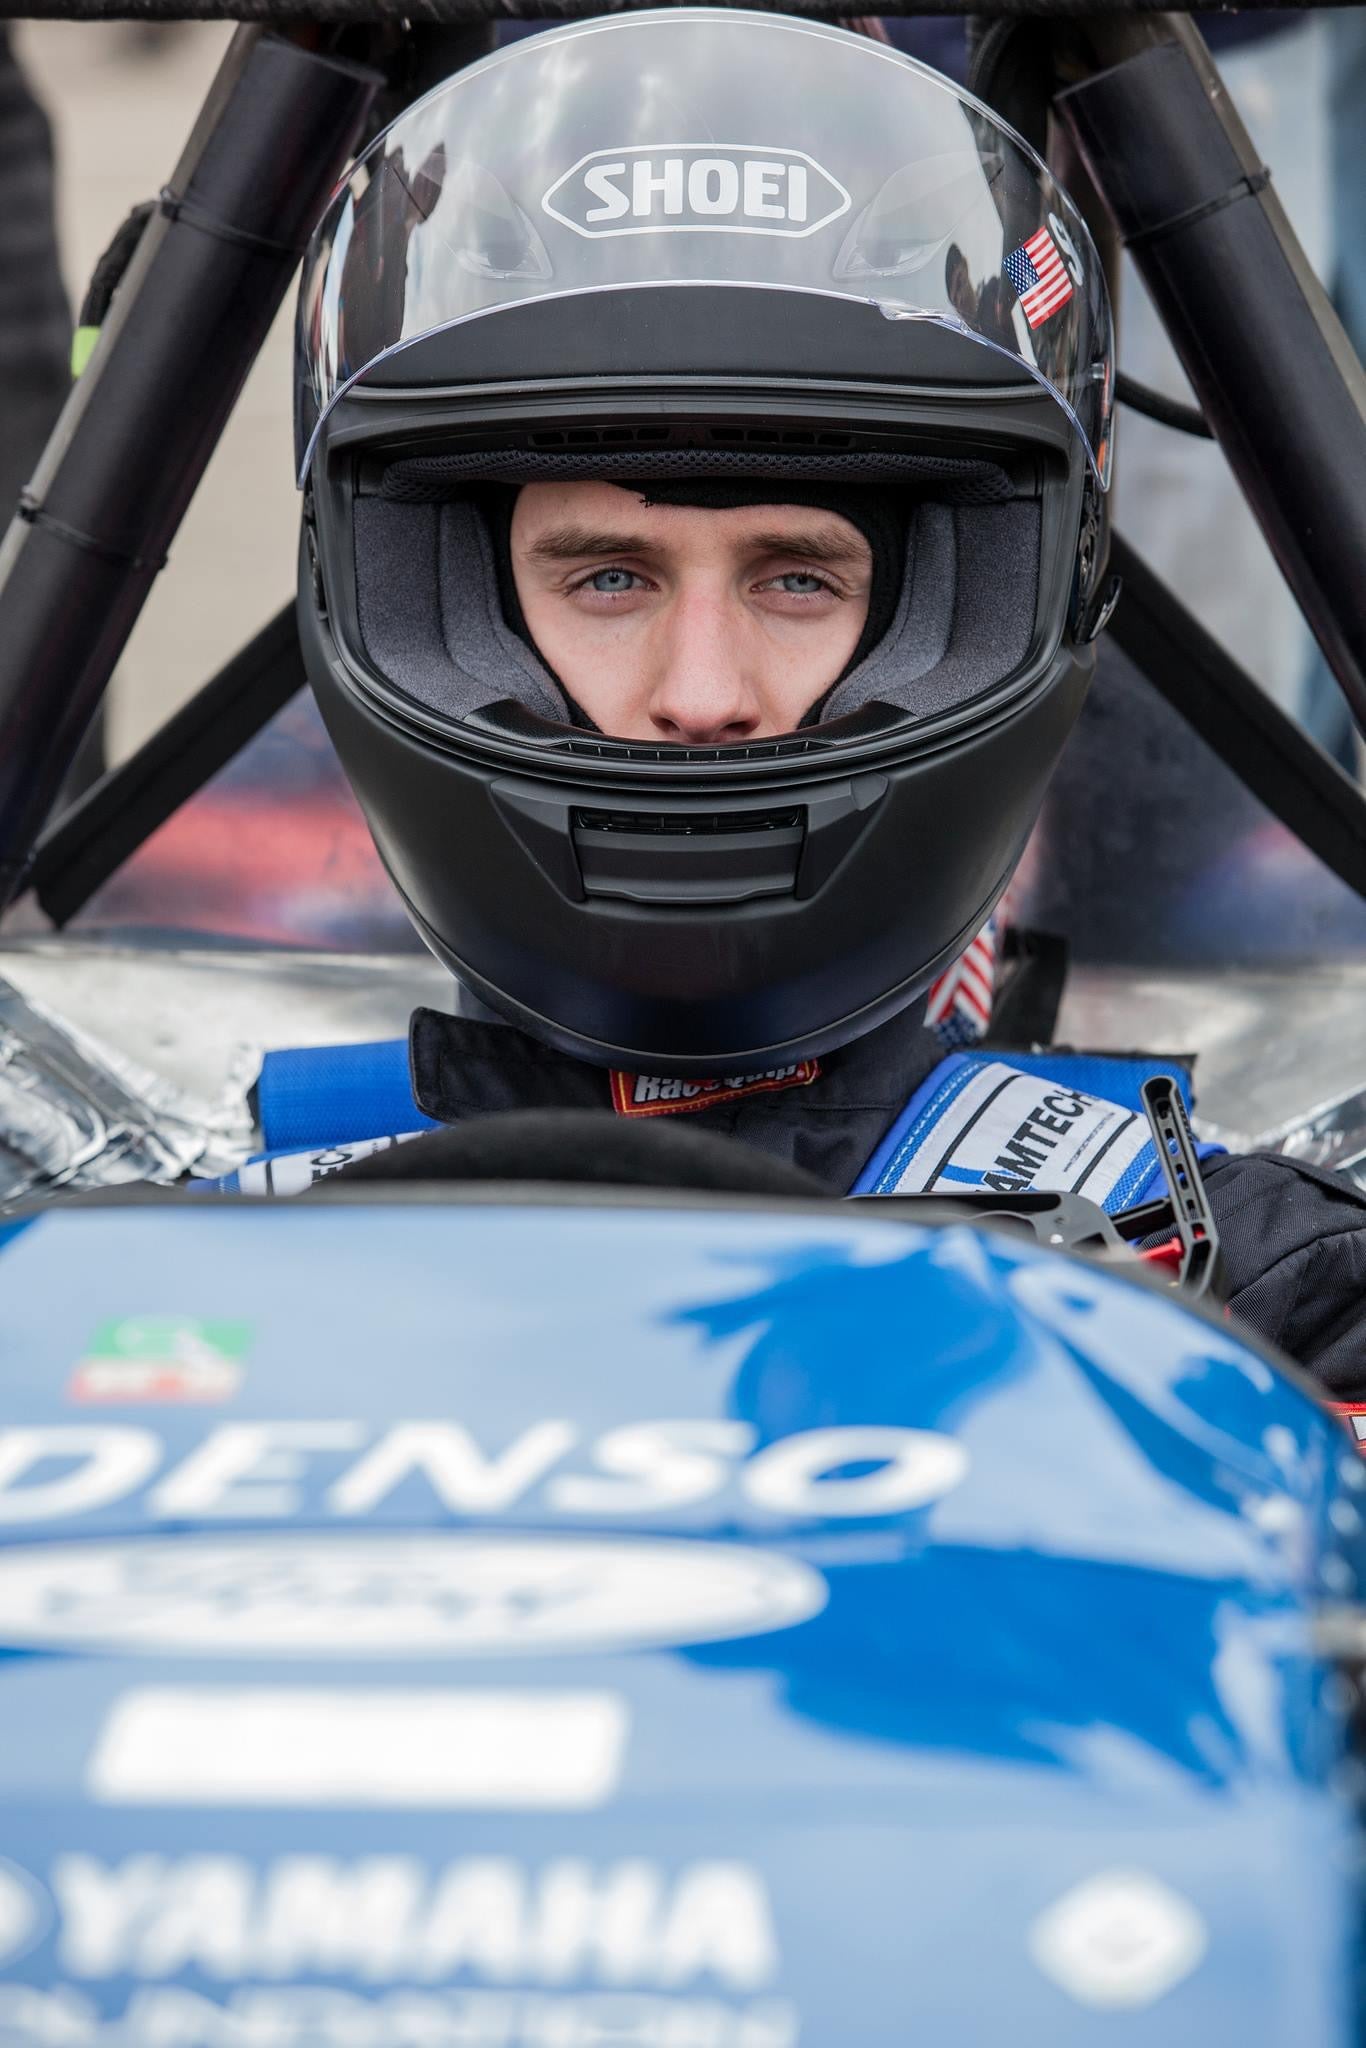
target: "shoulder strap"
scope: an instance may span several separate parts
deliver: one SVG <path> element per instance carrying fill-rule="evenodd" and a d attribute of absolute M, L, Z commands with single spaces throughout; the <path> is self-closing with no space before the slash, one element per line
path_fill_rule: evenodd
<path fill-rule="evenodd" d="M 359 1159 L 426 1134 L 420 1131 L 410 1131 L 302 1150 L 277 1151 L 258 1155 L 230 1174 L 216 1178 L 190 1181 L 191 1193 L 236 1193 L 261 1196 L 291 1196 L 304 1192 Z"/>
<path fill-rule="evenodd" d="M 440 1127 L 437 1122 L 416 1107 L 410 1081 L 407 1039 L 356 1044 L 308 1047 L 266 1053 L 255 1093 L 266 1151 L 312 1150 L 400 1133 Z"/>
<path fill-rule="evenodd" d="M 1059 1053 L 979 1053 L 950 1055 L 930 1074 L 889 1130 L 851 1190 L 856 1196 L 980 1191 L 1007 1196 L 1028 1191 L 1081 1193 L 1113 1215 L 1161 1191 L 1163 1178 L 1139 1092 L 1144 1081 L 1161 1072 L 1175 1074 L 1188 1110 L 1191 1103 L 1189 1067 L 1170 1058 Z M 1223 1149 L 1205 1144 L 1198 1148 L 1203 1158 Z"/>
<path fill-rule="evenodd" d="M 190 1183 L 198 1191 L 275 1195 L 300 1193 L 355 1159 L 440 1126 L 416 1107 L 410 1082 L 406 1038 L 347 1045 L 294 1048 L 266 1053 L 255 1092 L 264 1149 L 231 1175 Z"/>

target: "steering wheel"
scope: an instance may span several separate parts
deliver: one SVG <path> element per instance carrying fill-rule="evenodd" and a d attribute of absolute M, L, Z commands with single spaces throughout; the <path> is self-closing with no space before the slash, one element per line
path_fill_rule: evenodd
<path fill-rule="evenodd" d="M 485 1181 L 631 1186 L 830 1199 L 833 1191 L 811 1173 L 726 1136 L 684 1128 L 667 1119 L 628 1122 L 604 1110 L 512 1110 L 480 1116 L 362 1157 L 327 1177 L 319 1189 L 342 1183 Z"/>

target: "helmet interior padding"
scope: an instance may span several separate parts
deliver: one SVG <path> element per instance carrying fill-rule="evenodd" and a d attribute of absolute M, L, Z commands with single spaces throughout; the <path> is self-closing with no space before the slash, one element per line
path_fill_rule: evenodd
<path fill-rule="evenodd" d="M 983 458 L 876 449 L 805 453 L 789 448 L 770 452 L 752 446 L 730 449 L 708 445 L 554 451 L 535 448 L 459 451 L 392 461 L 385 469 L 382 486 L 385 497 L 414 502 L 449 498 L 473 481 L 493 481 L 516 485 L 534 482 L 609 481 L 627 489 L 643 483 L 705 478 L 757 483 L 770 474 L 794 482 L 838 484 L 913 483 L 932 489 L 944 502 L 978 504 L 1005 502 L 1016 494 L 1009 475 L 998 463 Z"/>
<path fill-rule="evenodd" d="M 502 617 L 491 539 L 482 515 L 469 500 L 405 501 L 386 496 L 361 496 L 354 503 L 354 554 L 358 624 L 368 658 L 389 681 L 426 710 L 457 720 L 507 698 L 554 722 L 566 719 L 570 709 L 553 677 Z M 822 717 L 840 718 L 874 702 L 890 704 L 919 719 L 963 706 L 1020 667 L 1029 649 L 1035 623 L 1040 547 L 1040 505 L 1032 499 L 1005 502 L 952 505 L 921 499 L 912 512 L 902 593 L 891 626 L 879 645 L 830 693 Z"/>

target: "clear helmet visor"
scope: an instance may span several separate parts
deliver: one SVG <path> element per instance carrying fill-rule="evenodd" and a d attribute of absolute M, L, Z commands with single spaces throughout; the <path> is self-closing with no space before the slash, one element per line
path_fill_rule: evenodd
<path fill-rule="evenodd" d="M 1101 264 L 1081 217 L 1035 153 L 985 108 L 939 75 L 883 46 L 837 28 L 766 15 L 679 8 L 562 27 L 519 43 L 454 76 L 404 113 L 365 153 L 336 191 L 304 257 L 297 332 L 297 453 L 302 478 L 321 422 L 338 396 L 379 359 L 426 335 L 508 306 L 570 294 L 642 286 L 732 285 L 822 294 L 865 304 L 871 317 L 941 322 L 1008 356 L 1050 389 L 1080 432 L 1101 484 L 1108 482 L 1112 372 L 1111 316 Z"/>

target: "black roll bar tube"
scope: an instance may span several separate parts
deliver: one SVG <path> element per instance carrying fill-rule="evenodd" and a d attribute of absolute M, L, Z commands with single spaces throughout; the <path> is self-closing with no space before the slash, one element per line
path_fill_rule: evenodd
<path fill-rule="evenodd" d="M 1242 783 L 1325 867 L 1366 900 L 1366 797 L 1353 779 L 1254 680 L 1117 533 L 1111 539 L 1110 568 L 1120 578 L 1121 594 L 1107 633 L 1162 698 Z"/>
<path fill-rule="evenodd" d="M 127 759 L 99 779 L 43 832 L 24 883 L 56 926 L 64 926 L 173 813 L 226 766 L 298 692 L 307 686 L 292 600 Z"/>
<path fill-rule="evenodd" d="M 306 239 L 359 136 L 382 76 L 370 68 L 252 28 L 234 37 L 171 181 L 132 259 L 90 362 L 77 383 L 0 548 L 0 910 L 20 889 L 38 835 L 292 276 Z"/>
<path fill-rule="evenodd" d="M 385 21 L 406 32 L 421 25 L 469 26 L 474 23 L 579 20 L 618 9 L 657 6 L 658 0 L 519 0 L 423 0 L 419 9 L 409 0 L 0 0 L 0 21 L 8 17 L 95 20 L 133 19 L 138 21 L 216 19 L 346 23 L 364 28 Z M 888 15 L 996 16 L 1057 21 L 1073 18 L 1099 19 L 1153 11 L 1153 0 L 986 0 L 883 0 L 881 12 Z M 865 13 L 869 0 L 763 0 L 763 4 L 790 14 L 831 20 Z M 1360 0 L 1240 0 L 1239 12 L 1298 12 L 1325 5 L 1336 9 L 1360 4 Z M 1231 0 L 1190 0 L 1195 11 L 1227 12 Z"/>
<path fill-rule="evenodd" d="M 1366 375 L 1302 250 L 1198 32 L 1185 16 L 1092 20 L 1084 33 L 1104 69 L 1059 93 L 1056 106 L 1141 273 L 1201 406 L 1360 727 L 1366 727 Z"/>

